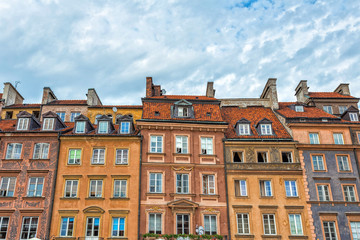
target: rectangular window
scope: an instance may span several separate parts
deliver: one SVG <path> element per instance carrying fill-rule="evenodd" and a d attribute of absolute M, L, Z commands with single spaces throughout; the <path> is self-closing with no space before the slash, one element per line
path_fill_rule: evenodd
<path fill-rule="evenodd" d="M 77 196 L 78 184 L 78 180 L 66 180 L 65 182 L 65 186 L 64 197 L 67 198 L 76 198 Z"/>
<path fill-rule="evenodd" d="M 182 153 L 187 154 L 188 152 L 188 137 L 186 136 L 176 136 L 176 153 Z"/>
<path fill-rule="evenodd" d="M 298 196 L 297 189 L 296 181 L 292 180 L 290 181 L 285 181 L 286 196 L 289 197 L 296 197 Z"/>
<path fill-rule="evenodd" d="M 100 222 L 100 218 L 98 217 L 89 217 L 87 218 L 86 231 L 86 235 L 85 240 L 97 240 L 100 238 L 96 238 L 99 236 Z M 92 238 L 93 237 L 95 238 Z"/>
<path fill-rule="evenodd" d="M 108 133 L 108 123 L 109 125 L 108 121 L 99 121 L 98 126 L 98 133 L 100 134 L 104 134 Z"/>
<path fill-rule="evenodd" d="M 43 186 L 44 182 L 44 178 L 42 177 L 32 177 L 29 179 L 29 183 L 27 196 L 30 197 L 41 197 L 42 195 Z"/>
<path fill-rule="evenodd" d="M 353 238 L 353 240 L 360 240 L 360 222 L 350 222 L 351 230 Z"/>
<path fill-rule="evenodd" d="M 237 233 L 240 234 L 250 234 L 249 215 L 246 213 L 238 213 L 237 216 L 237 229 L 238 229 Z"/>
<path fill-rule="evenodd" d="M 113 217 L 112 220 L 112 236 L 115 237 L 121 237 L 125 236 L 125 218 L 123 217 Z"/>
<path fill-rule="evenodd" d="M 319 137 L 318 133 L 309 133 L 310 143 L 311 144 L 317 144 L 321 143 L 319 141 Z"/>
<path fill-rule="evenodd" d="M 246 180 L 236 180 L 234 181 L 235 189 L 235 196 L 241 196 L 239 197 L 247 196 L 247 185 Z"/>
<path fill-rule="evenodd" d="M 35 143 L 34 150 L 33 159 L 48 159 L 49 148 L 49 144 L 47 143 L 37 143 L 36 145 Z"/>
<path fill-rule="evenodd" d="M 343 137 L 342 133 L 335 133 L 333 134 L 334 140 L 334 144 L 344 144 Z"/>
<path fill-rule="evenodd" d="M 244 162 L 244 155 L 242 151 L 237 151 L 233 152 L 233 162 L 235 163 L 239 163 Z"/>
<path fill-rule="evenodd" d="M 184 194 L 190 193 L 189 192 L 189 174 L 176 174 L 176 188 L 177 193 Z"/>
<path fill-rule="evenodd" d="M 272 192 L 271 181 L 269 180 L 261 180 L 259 181 L 260 185 L 260 195 L 263 196 L 267 197 L 272 196 Z"/>
<path fill-rule="evenodd" d="M 293 161 L 292 156 L 292 152 L 282 152 L 281 154 L 282 158 L 282 162 L 285 163 L 292 163 Z"/>
<path fill-rule="evenodd" d="M 347 109 L 347 107 L 345 106 L 339 106 L 339 114 L 343 114 Z"/>
<path fill-rule="evenodd" d="M 29 120 L 29 118 L 19 118 L 18 121 L 17 130 L 28 130 Z"/>
<path fill-rule="evenodd" d="M 102 197 L 102 190 L 103 180 L 90 180 L 90 186 L 89 197 L 100 198 Z"/>
<path fill-rule="evenodd" d="M 238 125 L 239 131 L 239 135 L 250 135 L 250 125 L 248 124 L 240 124 Z"/>
<path fill-rule="evenodd" d="M 80 112 L 71 112 L 70 121 L 70 122 L 74 122 L 76 117 L 80 115 Z"/>
<path fill-rule="evenodd" d="M 14 195 L 15 188 L 16 184 L 16 177 L 2 177 L 1 181 L 0 196 L 3 197 L 13 197 Z"/>
<path fill-rule="evenodd" d="M 304 107 L 302 106 L 296 105 L 295 107 L 295 111 L 298 112 L 304 112 Z"/>
<path fill-rule="evenodd" d="M 150 173 L 149 192 L 152 193 L 162 193 L 162 173 Z"/>
<path fill-rule="evenodd" d="M 43 125 L 43 130 L 53 130 L 54 128 L 54 118 L 44 118 Z"/>
<path fill-rule="evenodd" d="M 326 240 L 337 240 L 337 236 L 335 222 L 333 221 L 324 221 L 323 224 L 325 239 Z"/>
<path fill-rule="evenodd" d="M 349 171 L 351 170 L 349 165 L 348 156 L 344 155 L 338 155 L 337 158 L 338 165 L 339 169 L 339 171 Z"/>
<path fill-rule="evenodd" d="M 97 149 L 93 149 L 93 153 L 91 163 L 94 164 L 104 164 L 105 162 L 105 149 L 101 148 L 95 148 Z"/>
<path fill-rule="evenodd" d="M 301 216 L 300 214 L 289 214 L 289 218 L 290 228 L 291 235 L 303 235 L 303 231 L 302 227 Z"/>
<path fill-rule="evenodd" d="M 65 119 L 66 113 L 64 112 L 56 112 L 57 114 L 64 123 Z"/>
<path fill-rule="evenodd" d="M 350 121 L 359 121 L 358 114 L 359 113 L 349 113 Z"/>
<path fill-rule="evenodd" d="M 120 129 L 121 127 L 120 133 L 125 134 L 130 133 L 130 122 L 121 122 L 121 126 Z"/>
<path fill-rule="evenodd" d="M 204 175 L 202 176 L 203 186 L 203 194 L 215 194 L 215 175 Z"/>
<path fill-rule="evenodd" d="M 275 216 L 274 214 L 263 214 L 263 219 L 264 231 L 264 235 L 276 235 L 276 231 Z"/>
<path fill-rule="evenodd" d="M 38 217 L 23 217 L 23 220 L 21 230 L 20 238 L 21 240 L 35 238 L 37 233 L 38 221 Z"/>
<path fill-rule="evenodd" d="M 128 149 L 117 149 L 116 152 L 116 161 L 115 163 L 119 165 L 126 164 L 128 164 Z"/>
<path fill-rule="evenodd" d="M 356 201 L 355 190 L 354 185 L 343 185 L 343 187 L 344 197 L 345 201 L 350 202 L 354 202 Z"/>
<path fill-rule="evenodd" d="M 203 137 L 201 137 L 201 154 L 213 154 L 213 138 Z"/>
<path fill-rule="evenodd" d="M 61 220 L 60 236 L 63 237 L 71 237 L 73 236 L 74 222 L 74 217 L 62 217 Z"/>
<path fill-rule="evenodd" d="M 333 114 L 332 107 L 333 106 L 323 106 L 323 110 L 328 113 L 331 114 Z"/>
<path fill-rule="evenodd" d="M 7 146 L 6 159 L 19 159 L 21 158 L 22 144 L 18 143 L 9 143 Z"/>
<path fill-rule="evenodd" d="M 7 233 L 9 224 L 9 217 L 0 217 L 0 238 L 1 240 L 5 240 L 6 238 Z"/>
<path fill-rule="evenodd" d="M 257 152 L 257 159 L 259 163 L 267 163 L 268 161 L 267 152 Z"/>
<path fill-rule="evenodd" d="M 178 107 L 178 116 L 181 117 L 188 117 L 188 108 L 186 107 Z"/>
<path fill-rule="evenodd" d="M 215 215 L 204 215 L 204 226 L 205 234 L 212 235 L 217 234 L 217 216 Z"/>
<path fill-rule="evenodd" d="M 76 124 L 76 128 L 75 133 L 85 133 L 85 121 L 77 121 Z"/>
<path fill-rule="evenodd" d="M 189 234 L 190 224 L 190 218 L 189 214 L 177 214 L 176 216 L 177 234 Z"/>
<path fill-rule="evenodd" d="M 126 198 L 127 194 L 127 180 L 114 180 L 114 198 Z"/>
<path fill-rule="evenodd" d="M 69 152 L 68 164 L 80 164 L 81 154 L 81 149 L 70 149 Z"/>
<path fill-rule="evenodd" d="M 151 136 L 150 141 L 150 152 L 155 153 L 162 153 L 163 136 Z"/>
<path fill-rule="evenodd" d="M 324 160 L 322 155 L 312 155 L 312 159 L 313 167 L 314 171 L 325 171 L 325 167 Z"/>
<path fill-rule="evenodd" d="M 272 135 L 272 129 L 271 124 L 263 124 L 259 125 L 261 126 L 261 135 Z"/>
<path fill-rule="evenodd" d="M 149 233 L 162 234 L 162 217 L 160 213 L 150 213 L 149 216 L 149 224 L 148 229 L 149 227 Z"/>
<path fill-rule="evenodd" d="M 329 186 L 327 185 L 317 185 L 317 186 L 319 201 L 330 201 Z"/>

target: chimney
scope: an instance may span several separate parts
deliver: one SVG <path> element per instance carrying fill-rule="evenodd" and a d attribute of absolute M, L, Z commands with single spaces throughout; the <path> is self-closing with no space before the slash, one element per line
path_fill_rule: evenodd
<path fill-rule="evenodd" d="M 47 104 L 55 100 L 57 100 L 57 98 L 54 93 L 51 89 L 50 87 L 44 87 L 43 89 L 42 104 Z"/>
<path fill-rule="evenodd" d="M 278 109 L 279 107 L 278 103 L 277 86 L 276 84 L 277 78 L 269 78 L 266 84 L 260 97 L 262 99 L 269 99 L 270 101 L 270 105 L 272 109 Z"/>
<path fill-rule="evenodd" d="M 6 82 L 5 84 L 4 82 L 3 97 L 2 97 L 4 100 L 4 106 L 7 106 L 15 104 L 22 104 L 24 99 L 16 89 L 10 82 Z"/>
<path fill-rule="evenodd" d="M 87 103 L 89 106 L 93 106 L 102 105 L 102 103 L 94 88 L 89 88 L 88 91 L 87 95 L 86 93 L 87 99 Z"/>
<path fill-rule="evenodd" d="M 350 92 L 349 85 L 348 83 L 342 83 L 333 91 L 339 93 L 346 96 L 350 96 Z"/>
<path fill-rule="evenodd" d="M 308 92 L 307 80 L 301 80 L 295 90 L 295 95 L 296 97 L 298 102 L 300 102 L 305 103 L 308 98 L 309 93 Z"/>
<path fill-rule="evenodd" d="M 209 97 L 214 98 L 215 96 L 215 89 L 213 88 L 214 84 L 214 82 L 207 82 L 206 97 Z"/>
<path fill-rule="evenodd" d="M 146 77 L 146 97 L 160 96 L 162 95 L 161 86 L 162 85 L 154 85 L 152 79 L 152 77 Z"/>

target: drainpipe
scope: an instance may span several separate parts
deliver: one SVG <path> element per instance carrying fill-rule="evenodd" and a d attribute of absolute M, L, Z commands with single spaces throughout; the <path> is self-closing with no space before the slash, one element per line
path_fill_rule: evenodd
<path fill-rule="evenodd" d="M 354 156 L 358 172 L 359 175 L 360 173 L 360 169 L 357 156 L 356 154 L 356 150 L 354 147 L 353 152 L 354 152 Z M 352 133 L 352 129 L 350 126 L 350 135 Z M 355 142 L 353 142 L 353 145 L 355 145 Z"/>
<path fill-rule="evenodd" d="M 225 139 L 223 139 L 223 158 L 224 162 L 225 176 L 225 183 L 226 197 L 227 213 L 228 231 L 229 236 L 229 240 L 231 240 L 231 232 L 230 223 L 229 206 L 228 188 L 227 175 L 227 166 L 225 150 Z"/>
<path fill-rule="evenodd" d="M 138 195 L 139 193 L 138 200 L 138 240 L 140 240 L 141 236 L 140 238 L 140 209 L 141 203 L 140 205 L 141 199 L 141 178 L 142 162 L 142 147 L 143 141 L 143 137 L 141 134 L 140 145 L 140 155 L 139 172 L 139 186 Z"/>

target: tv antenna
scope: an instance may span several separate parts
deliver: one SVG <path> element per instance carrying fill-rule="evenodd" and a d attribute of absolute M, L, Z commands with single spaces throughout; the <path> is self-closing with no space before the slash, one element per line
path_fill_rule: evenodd
<path fill-rule="evenodd" d="M 15 81 L 15 88 L 17 88 L 18 84 L 22 83 L 20 82 L 22 81 Z"/>

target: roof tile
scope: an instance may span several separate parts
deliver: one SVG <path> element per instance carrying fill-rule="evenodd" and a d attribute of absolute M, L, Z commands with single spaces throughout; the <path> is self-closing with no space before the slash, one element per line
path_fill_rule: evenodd
<path fill-rule="evenodd" d="M 312 98 L 355 98 L 355 97 L 347 95 L 343 95 L 339 93 L 335 92 L 309 92 L 309 96 Z"/>

